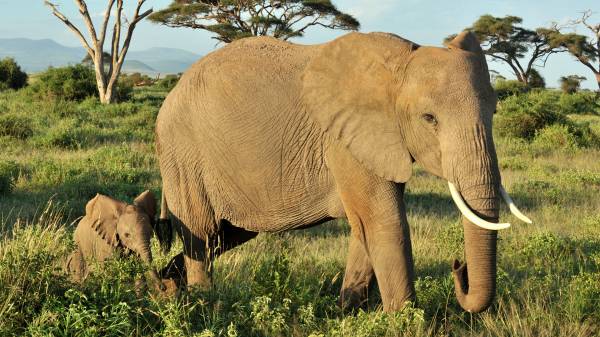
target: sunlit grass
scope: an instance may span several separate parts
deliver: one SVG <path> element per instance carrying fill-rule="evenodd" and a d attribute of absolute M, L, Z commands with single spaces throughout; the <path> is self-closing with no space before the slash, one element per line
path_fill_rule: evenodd
<path fill-rule="evenodd" d="M 373 290 L 367 310 L 345 315 L 336 305 L 343 277 L 349 232 L 346 221 L 335 221 L 310 229 L 279 234 L 264 234 L 216 259 L 214 266 L 214 285 L 210 291 L 184 293 L 168 300 L 150 292 L 136 293 L 134 284 L 142 268 L 135 260 L 113 260 L 82 284 L 71 283 L 62 272 L 61 266 L 72 248 L 72 221 L 83 213 L 85 202 L 99 191 L 129 202 L 144 189 L 161 190 L 152 141 L 153 123 L 163 92 L 138 92 L 133 103 L 124 103 L 108 108 L 90 99 L 79 104 L 35 102 L 19 93 L 0 93 L 0 115 L 8 113 L 33 119 L 33 134 L 24 139 L 0 135 L 4 162 L 16 163 L 1 172 L 12 183 L 10 191 L 0 195 L 0 336 L 22 335 L 139 336 L 398 336 L 598 336 L 600 330 L 600 151 L 593 148 L 553 149 L 514 139 L 495 137 L 504 185 L 534 224 L 523 224 L 503 208 L 500 216 L 514 225 L 499 234 L 498 290 L 495 304 L 483 314 L 472 315 L 462 311 L 456 302 L 450 268 L 451 261 L 462 258 L 462 231 L 458 212 L 450 199 L 446 183 L 416 167 L 407 188 L 406 200 L 416 267 L 417 304 L 397 314 L 382 314 L 378 292 Z M 181 248 L 179 241 L 169 254 L 162 254 L 154 241 L 155 266 L 164 266 Z M 77 133 L 55 122 L 66 116 L 89 128 L 89 134 Z M 600 117 L 577 115 L 574 120 L 582 119 L 596 130 Z"/>

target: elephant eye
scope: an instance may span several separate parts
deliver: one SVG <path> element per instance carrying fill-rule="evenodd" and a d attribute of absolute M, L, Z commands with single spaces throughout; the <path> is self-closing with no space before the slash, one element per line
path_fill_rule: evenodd
<path fill-rule="evenodd" d="M 426 122 L 435 126 L 439 123 L 438 122 L 436 118 L 433 114 L 427 113 L 426 113 L 422 115 L 422 117 Z"/>

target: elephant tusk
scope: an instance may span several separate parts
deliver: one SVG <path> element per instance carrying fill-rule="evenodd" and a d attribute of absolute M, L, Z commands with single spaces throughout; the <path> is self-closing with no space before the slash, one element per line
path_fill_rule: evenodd
<path fill-rule="evenodd" d="M 500 185 L 499 190 L 502 197 L 508 206 L 511 212 L 518 218 L 524 222 L 532 225 L 532 221 L 519 210 L 512 199 L 502 185 Z"/>
<path fill-rule="evenodd" d="M 510 223 L 493 223 L 482 219 L 473 212 L 466 204 L 462 196 L 455 186 L 450 182 L 448 183 L 452 198 L 455 203 L 457 207 L 465 217 L 467 219 L 474 224 L 482 228 L 490 230 L 498 230 L 505 229 L 510 227 Z"/>

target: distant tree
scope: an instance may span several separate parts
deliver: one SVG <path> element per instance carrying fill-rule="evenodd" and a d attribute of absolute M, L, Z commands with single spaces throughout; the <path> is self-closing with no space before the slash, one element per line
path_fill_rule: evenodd
<path fill-rule="evenodd" d="M 358 21 L 350 15 L 339 11 L 330 0 L 174 0 L 168 7 L 153 14 L 149 17 L 150 21 L 172 27 L 186 27 L 196 29 L 201 29 L 217 34 L 212 38 L 225 43 L 229 43 L 235 40 L 252 36 L 272 36 L 279 39 L 287 40 L 293 37 L 301 37 L 309 27 L 318 26 L 331 29 L 357 30 L 360 26 Z"/>
<path fill-rule="evenodd" d="M 490 56 L 494 60 L 503 62 L 510 66 L 518 81 L 519 81 L 529 86 L 530 75 L 535 66 L 544 66 L 549 55 L 560 51 L 558 48 L 550 46 L 548 41 L 551 31 L 545 28 L 539 28 L 535 30 L 531 30 L 521 27 L 522 19 L 516 16 L 495 17 L 491 15 L 483 15 L 470 27 L 466 29 L 474 32 L 482 44 L 485 54 Z M 446 40 L 450 40 L 455 36 L 448 36 Z"/>
<path fill-rule="evenodd" d="M 546 84 L 544 79 L 540 73 L 534 68 L 533 67 L 530 71 L 528 78 L 528 84 L 530 88 L 545 88 Z"/>
<path fill-rule="evenodd" d="M 123 16 L 123 8 L 124 0 L 107 0 L 108 4 L 103 16 L 102 24 L 99 35 L 94 25 L 85 0 L 74 0 L 77 6 L 89 33 L 89 42 L 79 29 L 64 15 L 58 9 L 58 5 L 50 1 L 46 0 L 43 2 L 50 7 L 53 15 L 65 24 L 80 40 L 90 58 L 93 62 L 100 101 L 105 104 L 114 102 L 117 83 L 130 44 L 134 29 L 138 23 L 153 12 L 152 8 L 140 14 L 141 8 L 147 0 L 138 0 L 133 16 L 129 20 Z M 111 42 L 110 61 L 104 57 L 104 45 L 110 18 L 114 16 L 114 22 Z M 122 44 L 121 42 L 123 25 L 123 20 L 127 24 L 125 36 Z M 116 9 L 113 13 L 113 8 L 116 2 Z M 108 62 L 108 67 L 104 66 Z"/>
<path fill-rule="evenodd" d="M 600 22 L 596 24 L 590 24 L 589 19 L 592 15 L 592 10 L 586 10 L 580 19 L 571 21 L 566 25 L 561 27 L 554 23 L 550 29 L 555 34 L 551 44 L 556 47 L 562 47 L 577 59 L 581 63 L 591 70 L 595 77 L 599 89 L 598 93 L 600 96 Z M 567 28 L 575 28 L 582 25 L 589 31 L 591 36 L 582 35 L 574 32 L 568 33 L 562 32 Z"/>
<path fill-rule="evenodd" d="M 90 54 L 86 54 L 80 63 L 91 68 L 95 68 L 94 60 Z M 108 53 L 107 52 L 103 52 L 103 56 L 105 71 L 112 60 L 112 56 Z"/>
<path fill-rule="evenodd" d="M 565 93 L 572 94 L 577 92 L 580 88 L 581 82 L 586 79 L 585 77 L 577 75 L 571 75 L 567 76 L 562 76 L 559 80 L 561 86 L 561 90 Z"/>
<path fill-rule="evenodd" d="M 26 73 L 22 71 L 20 67 L 13 58 L 5 58 L 0 61 L 0 91 L 7 89 L 19 89 L 27 85 L 27 81 L 28 77 Z"/>

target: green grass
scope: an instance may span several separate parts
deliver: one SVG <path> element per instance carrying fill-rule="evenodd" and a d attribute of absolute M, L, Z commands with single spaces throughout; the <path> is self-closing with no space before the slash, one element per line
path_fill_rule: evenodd
<path fill-rule="evenodd" d="M 211 291 L 184 293 L 173 299 L 160 298 L 150 292 L 136 293 L 134 284 L 142 269 L 136 260 L 113 260 L 82 284 L 72 284 L 60 270 L 64 260 L 72 248 L 72 221 L 83 213 L 85 203 L 99 191 L 129 202 L 144 189 L 160 190 L 160 178 L 154 153 L 153 136 L 154 120 L 166 92 L 155 89 L 137 90 L 132 101 L 106 107 L 93 98 L 80 103 L 36 101 L 24 91 L 0 93 L 0 146 L 3 156 L 0 160 L 0 335 L 53 336 L 392 336 L 600 336 L 600 150 L 572 143 L 562 146 L 560 128 L 530 140 L 495 137 L 504 184 L 534 225 L 521 224 L 504 208 L 501 217 L 514 223 L 510 229 L 500 232 L 497 299 L 491 309 L 475 316 L 462 311 L 456 302 L 450 268 L 451 260 L 462 257 L 462 232 L 457 211 L 448 194 L 446 183 L 416 168 L 408 187 L 406 199 L 416 266 L 418 303 L 394 314 L 383 314 L 377 290 L 372 294 L 367 310 L 343 315 L 336 304 L 343 277 L 349 230 L 345 221 L 334 221 L 312 229 L 275 235 L 263 234 L 217 259 L 214 266 L 214 285 Z M 600 116 L 580 114 L 568 117 L 575 123 L 585 123 L 599 135 Z M 162 266 L 181 249 L 179 242 L 169 255 L 162 254 L 156 242 L 152 243 L 156 266 Z"/>

